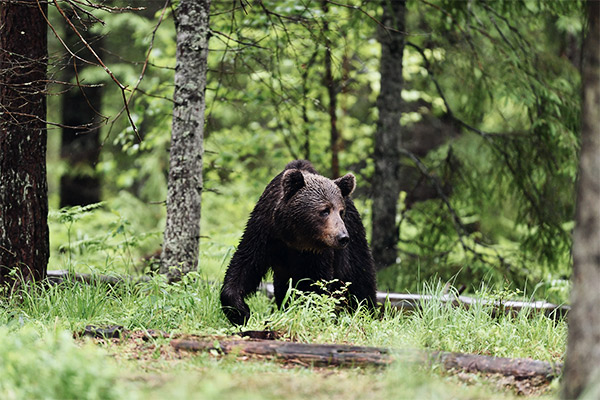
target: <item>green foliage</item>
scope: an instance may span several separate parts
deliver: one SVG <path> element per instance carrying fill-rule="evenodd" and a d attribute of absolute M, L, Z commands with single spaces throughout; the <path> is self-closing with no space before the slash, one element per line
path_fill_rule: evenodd
<path fill-rule="evenodd" d="M 412 159 L 403 160 L 406 173 L 451 188 L 446 197 L 406 205 L 407 192 L 399 200 L 399 265 L 381 273 L 378 280 L 382 289 L 418 291 L 422 282 L 437 277 L 466 284 L 472 292 L 484 281 L 497 288 L 509 283 L 561 303 L 567 300 L 579 122 L 579 76 L 573 51 L 578 49 L 583 23 L 581 2 L 460 2 L 442 0 L 407 2 L 407 32 L 403 68 L 405 109 L 401 121 L 405 138 L 418 138 L 424 126 L 450 132 L 448 139 L 419 157 L 431 178 L 423 177 Z M 381 12 L 377 2 L 329 3 L 325 12 L 322 2 L 310 1 L 293 4 L 277 1 L 232 7 L 230 3 L 212 2 L 206 115 L 201 256 L 200 270 L 208 277 L 220 279 L 244 227 L 244 222 L 267 182 L 293 157 L 310 158 L 320 172 L 328 176 L 330 167 L 328 99 L 324 68 L 325 47 L 332 51 L 334 84 L 337 95 L 337 125 L 341 135 L 340 169 L 356 173 L 359 186 L 354 196 L 370 232 L 370 178 L 373 172 L 372 144 L 378 113 L 375 104 L 380 85 L 378 32 L 382 31 L 376 22 Z M 115 215 L 99 210 L 67 229 L 55 224 L 51 227 L 54 266 L 62 263 L 60 254 L 66 254 L 69 269 L 144 270 L 141 259 L 158 251 L 165 209 L 151 204 L 165 200 L 175 58 L 175 39 L 171 8 L 156 30 L 162 6 L 151 4 L 146 12 L 98 13 L 104 22 L 91 28 L 104 37 L 105 61 L 121 82 L 138 89 L 128 107 L 143 140 L 139 142 L 122 109 L 122 94 L 102 69 L 86 68 L 84 79 L 105 82 L 103 114 L 117 117 L 103 129 L 103 151 L 97 169 L 103 177 L 103 191 L 108 210 L 119 210 Z M 51 190 L 54 186 L 62 165 L 54 161 L 49 168 Z M 78 255 L 85 248 L 96 248 L 95 257 L 84 260 Z M 141 82 L 139 73 L 148 55 L 148 64 Z M 117 253 L 123 262 L 109 266 Z"/>
<path fill-rule="evenodd" d="M 222 331 L 228 322 L 220 311 L 218 287 L 203 280 L 195 273 L 191 273 L 179 282 L 170 286 L 162 276 L 154 277 L 148 281 L 137 283 L 125 279 L 120 285 L 108 284 L 103 282 L 92 273 L 91 282 L 86 284 L 68 279 L 58 284 L 45 288 L 34 286 L 28 287 L 4 305 L 5 314 L 0 315 L 2 321 L 10 325 L 19 325 L 24 323 L 57 326 L 77 332 L 82 330 L 87 324 L 102 325 L 118 324 L 133 329 L 161 329 L 167 331 L 177 331 L 192 332 L 196 331 L 213 332 Z"/>
<path fill-rule="evenodd" d="M 248 3 L 213 2 L 206 115 L 203 210 L 200 271 L 171 286 L 159 275 L 141 283 L 106 284 L 97 279 L 90 284 L 68 281 L 45 288 L 28 286 L 0 305 L 0 397 L 5 398 L 299 398 L 313 397 L 376 398 L 410 397 L 415 398 L 487 398 L 504 394 L 468 390 L 458 380 L 398 363 L 385 372 L 331 369 L 324 374 L 308 369 L 283 369 L 273 363 L 241 363 L 231 356 L 216 360 L 207 354 L 177 362 L 158 360 L 166 341 L 154 341 L 156 363 L 139 362 L 137 353 L 117 364 L 96 346 L 74 344 L 70 334 L 89 325 L 119 324 L 127 328 L 221 335 L 236 332 L 219 310 L 219 282 L 238 242 L 246 219 L 266 184 L 291 158 L 308 157 L 325 176 L 330 168 L 328 96 L 324 81 L 325 46 L 331 49 L 338 104 L 337 121 L 342 138 L 341 167 L 359 176 L 355 200 L 370 232 L 369 181 L 373 171 L 372 140 L 378 114 L 375 103 L 380 88 L 377 2 L 330 3 L 327 13 L 315 0 L 297 3 L 276 1 Z M 568 57 L 570 40 L 577 49 L 582 29 L 581 2 L 462 2 L 438 0 L 408 2 L 406 41 L 413 43 L 404 50 L 405 109 L 401 121 L 404 131 L 417 133 L 420 122 L 455 132 L 445 143 L 419 157 L 429 174 L 452 188 L 445 198 L 429 200 L 406 207 L 407 192 L 399 200 L 399 264 L 379 274 L 379 288 L 419 292 L 425 282 L 449 281 L 465 284 L 484 299 L 541 297 L 560 303 L 567 298 L 579 119 L 579 73 Z M 81 80 L 105 83 L 102 113 L 110 117 L 102 132 L 102 156 L 96 170 L 102 175 L 104 203 L 50 212 L 51 249 L 50 268 L 119 276 L 151 271 L 145 261 L 161 249 L 164 207 L 175 59 L 174 27 L 170 8 L 161 26 L 155 30 L 161 10 L 156 8 L 141 12 L 95 13 L 105 21 L 90 28 L 103 36 L 104 61 L 129 90 L 139 84 L 128 108 L 143 140 L 137 138 L 123 109 L 122 94 L 102 68 L 85 68 Z M 485 304 L 466 310 L 441 304 L 441 285 L 424 289 L 432 298 L 419 313 L 401 315 L 387 305 L 377 318 L 363 308 L 349 313 L 328 296 L 290 294 L 290 305 L 281 311 L 260 292 L 248 300 L 253 313 L 247 329 L 275 329 L 296 340 L 454 351 L 560 361 L 564 353 L 567 325 L 524 311 L 515 316 L 493 317 Z M 51 204 L 57 204 L 57 181 L 65 166 L 59 161 L 57 131 L 50 132 L 49 181 Z M 49 117 L 57 121 L 56 95 L 49 97 Z M 125 347 L 106 348 L 126 359 Z M 51 36 L 50 47 L 56 54 L 60 46 Z M 140 72 L 147 55 L 149 63 L 141 81 Z M 405 168 L 414 168 L 414 160 L 406 158 Z M 51 7 L 51 20 L 59 17 Z"/>
<path fill-rule="evenodd" d="M 570 274 L 570 234 L 574 212 L 574 184 L 576 175 L 579 123 L 579 74 L 576 67 L 577 59 L 566 58 L 569 34 L 577 49 L 582 19 L 581 3 L 556 3 L 474 2 L 409 2 L 409 30 L 425 29 L 436 33 L 426 37 L 410 37 L 405 56 L 416 64 L 405 77 L 407 87 L 420 94 L 407 101 L 417 99 L 428 104 L 424 111 L 452 118 L 448 130 L 459 126 L 460 135 L 452 137 L 443 145 L 427 154 L 422 160 L 441 185 L 450 185 L 452 190 L 445 199 L 422 202 L 403 212 L 400 224 L 400 249 L 401 265 L 381 276 L 385 288 L 414 291 L 419 280 L 437 276 L 469 285 L 474 290 L 482 280 L 500 286 L 510 281 L 517 288 L 537 288 L 547 296 L 546 288 L 556 294 L 552 282 L 564 281 Z M 418 119 L 406 119 L 404 126 L 408 133 L 417 127 Z M 567 296 L 563 293 L 554 300 L 564 302 Z M 567 29 L 565 21 L 578 21 Z M 407 160 L 407 171 L 415 163 Z M 415 48 L 420 59 L 415 60 Z"/>
<path fill-rule="evenodd" d="M 72 332 L 81 332 L 86 325 L 120 325 L 133 330 L 153 330 L 221 336 L 239 331 L 240 327 L 232 327 L 221 312 L 219 304 L 219 284 L 205 282 L 197 273 L 190 273 L 179 283 L 171 285 L 161 276 L 144 283 L 123 282 L 117 285 L 109 285 L 94 279 L 88 284 L 67 280 L 57 285 L 24 287 L 0 307 L 0 355 L 3 378 L 0 389 L 3 398 L 89 398 L 93 399 L 130 398 L 255 398 L 270 398 L 298 386 L 290 395 L 292 399 L 304 396 L 389 397 L 401 393 L 415 394 L 432 393 L 433 398 L 461 398 L 471 392 L 475 398 L 509 395 L 486 387 L 484 379 L 474 376 L 475 387 L 466 388 L 452 377 L 440 376 L 435 367 L 420 367 L 400 362 L 383 371 L 367 369 L 327 369 L 327 375 L 310 368 L 282 368 L 278 363 L 241 361 L 233 355 L 219 358 L 206 354 L 169 358 L 169 339 L 158 339 L 133 347 L 129 338 L 97 345 L 73 343 Z M 492 317 L 487 306 L 474 307 L 469 310 L 447 306 L 441 302 L 442 284 L 425 286 L 423 293 L 431 297 L 421 312 L 402 314 L 387 305 L 377 317 L 362 308 L 353 313 L 337 308 L 342 300 L 314 294 L 299 295 L 290 289 L 288 308 L 279 311 L 261 292 L 249 300 L 253 315 L 246 329 L 276 329 L 287 338 L 309 343 L 350 343 L 399 349 L 424 349 L 465 352 L 512 357 L 529 357 L 555 362 L 561 360 L 564 353 L 567 327 L 565 321 L 555 321 L 524 311 L 515 316 Z M 484 292 L 478 294 L 484 298 L 496 299 L 511 296 L 512 292 Z M 334 375 L 333 381 L 323 377 Z"/>
<path fill-rule="evenodd" d="M 2 378 L 0 382 L 0 396 L 5 399 L 119 399 L 125 396 L 132 398 L 116 385 L 118 377 L 115 366 L 103 351 L 91 345 L 77 347 L 68 332 L 47 332 L 41 335 L 29 325 L 16 331 L 4 327 L 0 328 L 0 371 Z"/>
<path fill-rule="evenodd" d="M 468 386 L 453 377 L 441 377 L 435 372 L 403 363 L 399 363 L 384 371 L 365 371 L 358 369 L 327 369 L 323 371 L 316 371 L 299 367 L 282 368 L 275 364 L 267 362 L 251 363 L 219 362 L 216 366 L 209 361 L 202 360 L 197 367 L 176 375 L 172 374 L 167 381 L 163 381 L 151 388 L 146 388 L 143 395 L 144 399 L 159 399 L 163 398 L 182 399 L 196 398 L 209 399 L 224 399 L 274 400 L 285 398 L 290 400 L 311 398 L 322 399 L 359 399 L 382 398 L 438 399 L 467 398 L 471 399 L 494 398 L 510 399 L 518 397 L 507 391 L 499 391 L 481 379 L 473 378 L 477 385 Z"/>
<path fill-rule="evenodd" d="M 222 331 L 226 321 L 224 315 L 220 313 L 219 286 L 211 284 L 200 278 L 198 274 L 192 272 L 186 275 L 181 281 L 171 285 L 167 284 L 163 277 L 157 277 L 135 289 L 131 294 L 127 293 L 122 297 L 123 305 L 128 311 L 127 317 L 130 325 L 156 329 L 161 329 L 169 331 L 178 330 L 185 332 L 193 332 L 198 331 L 209 332 Z M 147 301 L 139 302 L 139 297 L 147 298 Z"/>
<path fill-rule="evenodd" d="M 423 294 L 432 296 L 433 300 L 425 303 L 418 316 L 410 320 L 407 328 L 418 340 L 418 347 L 438 349 L 503 357 L 528 357 L 556 362 L 563 355 L 561 350 L 566 346 L 567 328 L 566 324 L 557 324 L 552 320 L 540 314 L 536 315 L 530 310 L 524 310 L 514 316 L 510 314 L 494 316 L 493 304 L 510 296 L 512 292 L 494 292 L 484 289 L 476 293 L 479 299 L 489 299 L 494 301 L 487 304 L 479 302 L 468 310 L 460 307 L 453 307 L 449 304 L 444 305 L 441 301 L 442 289 L 440 285 L 434 290 L 426 287 Z"/>
<path fill-rule="evenodd" d="M 375 335 L 371 335 L 373 318 L 366 306 L 362 305 L 354 312 L 350 313 L 341 311 L 346 301 L 345 294 L 347 288 L 342 288 L 328 294 L 304 293 L 290 287 L 284 300 L 284 304 L 290 303 L 283 312 L 276 312 L 268 319 L 270 328 L 283 333 L 297 341 L 314 342 L 349 342 L 353 343 L 366 342 L 373 342 Z M 259 326 L 264 317 L 260 313 L 255 316 L 253 315 L 250 322 Z"/>
<path fill-rule="evenodd" d="M 119 195 L 103 203 L 82 207 L 71 207 L 50 211 L 49 216 L 51 255 L 48 269 L 66 269 L 85 272 L 92 270 L 104 272 L 133 273 L 144 269 L 142 258 L 151 255 L 156 249 L 162 236 L 158 228 L 164 217 L 162 209 L 155 205 L 146 205 L 137 198 L 126 192 L 120 192 Z"/>
<path fill-rule="evenodd" d="M 332 300 L 329 296 L 316 294 L 298 295 L 292 287 L 288 292 L 290 304 L 285 310 L 275 310 L 272 303 L 267 302 L 265 298 L 259 295 L 252 299 L 250 306 L 253 312 L 247 329 L 273 329 L 302 342 L 332 343 L 349 343 L 397 348 L 427 348 L 436 350 L 471 353 L 507 357 L 525 357 L 553 361 L 561 359 L 566 344 L 567 328 L 566 323 L 558 322 L 526 309 L 517 314 L 495 316 L 492 302 L 523 297 L 511 290 L 498 292 L 483 288 L 476 294 L 478 298 L 493 300 L 487 304 L 479 303 L 468 310 L 442 302 L 443 285 L 424 284 L 422 294 L 430 298 L 419 312 L 402 315 L 388 305 L 383 308 L 380 315 L 373 315 L 368 309 L 361 307 L 354 312 L 348 312 L 339 306 L 343 299 Z"/>

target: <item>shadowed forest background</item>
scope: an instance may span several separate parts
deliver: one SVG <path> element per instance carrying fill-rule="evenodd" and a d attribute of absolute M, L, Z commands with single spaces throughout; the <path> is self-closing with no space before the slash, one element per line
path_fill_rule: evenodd
<path fill-rule="evenodd" d="M 399 165 L 384 172 L 384 177 L 398 177 L 398 199 L 392 234 L 397 238 L 395 258 L 380 261 L 378 283 L 381 290 L 418 292 L 422 283 L 434 277 L 476 290 L 481 284 L 516 289 L 560 303 L 566 301 L 571 266 L 570 233 L 573 227 L 580 102 L 580 72 L 583 11 L 579 2 L 416 2 L 406 3 L 401 60 L 401 95 L 392 98 L 401 121 L 394 134 L 400 141 Z M 375 162 L 382 155 L 373 153 L 379 113 L 377 98 L 387 77 L 380 72 L 381 37 L 400 32 L 382 23 L 377 1 L 342 5 L 330 2 L 215 3 L 211 7 L 201 230 L 200 273 L 211 279 L 220 280 L 250 212 L 267 182 L 293 158 L 309 158 L 321 173 L 332 178 L 349 171 L 357 175 L 358 187 L 354 196 L 371 239 Z M 104 22 L 81 21 L 85 35 L 123 85 L 137 88 L 128 107 L 138 132 L 134 132 L 123 108 L 122 93 L 102 68 L 82 64 L 76 76 L 66 76 L 73 60 L 50 34 L 51 77 L 92 86 L 84 88 L 87 98 L 68 101 L 69 94 L 80 95 L 81 89 L 52 84 L 48 119 L 69 125 L 87 124 L 91 130 L 77 130 L 76 141 L 92 140 L 87 153 L 69 150 L 65 129 L 49 128 L 49 190 L 51 211 L 64 204 L 106 203 L 77 222 L 65 224 L 57 210 L 51 213 L 51 269 L 63 268 L 66 261 L 77 270 L 147 269 L 140 257 L 148 259 L 159 250 L 164 220 L 172 103 L 175 41 L 171 10 L 161 1 L 147 1 L 144 10 L 96 14 Z M 77 124 L 64 122 L 70 112 L 81 118 L 90 103 L 94 108 Z M 84 198 L 84 189 L 96 185 L 94 201 Z M 84 183 L 71 189 L 64 185 L 75 176 Z M 119 253 L 120 262 L 106 255 L 111 251 Z M 69 190 L 80 197 L 68 200 Z M 382 258 L 373 244 L 376 261 Z"/>

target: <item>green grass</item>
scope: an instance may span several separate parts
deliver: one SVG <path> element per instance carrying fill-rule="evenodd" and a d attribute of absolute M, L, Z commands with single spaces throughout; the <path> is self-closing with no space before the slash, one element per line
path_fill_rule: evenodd
<path fill-rule="evenodd" d="M 97 281 L 89 285 L 68 281 L 47 288 L 27 287 L 10 299 L 0 302 L 0 377 L 0 398 L 87 399 L 211 399 L 236 398 L 245 399 L 366 398 L 417 398 L 446 399 L 511 398 L 515 394 L 478 375 L 464 376 L 444 373 L 437 368 L 398 362 L 386 369 L 356 368 L 308 368 L 261 360 L 241 360 L 233 356 L 218 357 L 208 353 L 193 355 L 176 354 L 166 339 L 101 343 L 72 338 L 73 332 L 82 332 L 86 325 L 121 325 L 130 330 L 158 330 L 174 333 L 224 336 L 239 331 L 226 320 L 220 309 L 219 284 L 239 236 L 231 233 L 242 229 L 243 219 L 236 215 L 235 230 L 216 226 L 217 216 L 212 225 L 203 231 L 201 254 L 201 272 L 190 274 L 177 284 L 168 285 L 162 277 L 154 276 L 149 282 L 111 286 Z M 388 307 L 378 317 L 363 309 L 351 313 L 339 311 L 331 298 L 314 295 L 294 295 L 287 310 L 278 310 L 272 301 L 260 292 L 247 300 L 253 313 L 245 330 L 271 329 L 282 333 L 285 339 L 309 343 L 346 343 L 402 349 L 412 348 L 460 352 L 509 357 L 526 357 L 559 363 L 564 356 L 567 329 L 566 324 L 524 311 L 515 316 L 492 317 L 489 307 L 481 306 L 468 310 L 444 306 L 440 299 L 444 286 L 435 282 L 424 286 L 423 292 L 434 297 L 419 313 L 401 314 Z M 139 203 L 128 195 L 122 194 L 102 206 L 88 209 L 74 208 L 52 213 L 50 221 L 52 256 L 49 269 L 66 269 L 89 273 L 134 274 L 145 269 L 141 258 L 156 251 L 161 239 L 162 210 Z M 478 296 L 490 298 L 506 298 L 508 294 L 482 289 Z M 552 398 L 557 395 L 557 383 L 553 383 L 547 395 Z"/>
<path fill-rule="evenodd" d="M 549 361 L 560 361 L 565 347 L 566 323 L 524 311 L 516 315 L 493 317 L 489 308 L 483 306 L 466 309 L 447 306 L 441 302 L 441 288 L 429 289 L 434 298 L 418 313 L 400 314 L 388 307 L 381 316 L 373 316 L 365 307 L 352 312 L 339 311 L 331 298 L 314 294 L 297 295 L 285 310 L 278 310 L 273 302 L 260 292 L 248 299 L 253 314 L 245 329 L 254 330 L 270 329 L 280 331 L 285 337 L 302 342 L 350 343 L 398 348 L 428 348 L 436 350 L 455 351 L 507 357 L 528 357 Z M 5 304 L 0 315 L 0 322 L 11 327 L 18 322 L 63 328 L 72 331 L 80 330 L 88 324 L 103 325 L 122 325 L 128 329 L 155 329 L 173 332 L 208 334 L 227 334 L 235 331 L 222 314 L 218 298 L 219 285 L 207 282 L 194 272 L 178 283 L 169 285 L 158 275 L 148 282 L 113 286 L 102 283 L 84 284 L 69 281 L 47 288 L 28 288 Z"/>
<path fill-rule="evenodd" d="M 38 326 L 34 328 L 29 324 L 17 329 L 2 327 L 0 333 L 0 398 L 8 399 L 116 399 L 125 397 L 124 386 L 119 384 L 117 366 L 110 362 L 105 351 L 90 344 L 79 346 L 74 343 L 71 334 L 66 331 L 45 331 Z"/>
<path fill-rule="evenodd" d="M 224 318 L 218 303 L 218 285 L 206 282 L 197 274 L 191 274 L 178 284 L 169 286 L 158 276 L 148 283 L 112 287 L 102 283 L 84 284 L 69 281 L 46 289 L 27 287 L 0 309 L 0 357 L 4 374 L 0 394 L 1 398 L 88 398 L 92 399 L 131 398 L 168 398 L 177 399 L 200 398 L 308 398 L 497 398 L 512 397 L 512 392 L 501 390 L 481 377 L 473 376 L 469 385 L 452 375 L 439 374 L 436 367 L 424 367 L 400 362 L 384 370 L 349 368 L 319 368 L 291 367 L 268 361 L 240 361 L 232 355 L 220 358 L 210 354 L 179 357 L 170 348 L 168 339 L 159 339 L 131 348 L 131 343 L 92 345 L 90 341 L 72 340 L 72 333 L 82 331 L 85 325 L 122 325 L 131 330 L 151 329 L 205 335 L 227 335 L 236 331 Z M 513 357 L 528 357 L 550 361 L 560 361 L 565 349 L 566 323 L 523 314 L 493 318 L 485 308 L 466 310 L 444 306 L 441 302 L 431 301 L 421 312 L 403 315 L 388 309 L 378 318 L 361 309 L 354 313 L 338 312 L 330 298 L 314 295 L 298 296 L 285 311 L 278 310 L 270 300 L 260 293 L 250 299 L 252 317 L 246 329 L 272 329 L 280 331 L 287 338 L 303 342 L 349 343 L 394 348 L 420 348 Z M 442 291 L 429 289 L 431 294 L 439 296 Z"/>
<path fill-rule="evenodd" d="M 235 368 L 222 362 L 215 365 L 201 364 L 193 370 L 184 370 L 169 374 L 172 378 L 160 386 L 159 390 L 154 389 L 142 391 L 149 399 L 174 398 L 197 399 L 302 399 L 379 399 L 387 398 L 398 399 L 471 399 L 514 398 L 513 394 L 500 392 L 491 385 L 482 383 L 477 386 L 468 386 L 451 377 L 441 378 L 436 373 L 409 366 L 396 366 L 384 371 L 367 371 L 348 369 L 342 369 L 314 371 L 298 367 L 285 369 L 277 365 L 262 362 L 260 366 L 245 364 Z"/>

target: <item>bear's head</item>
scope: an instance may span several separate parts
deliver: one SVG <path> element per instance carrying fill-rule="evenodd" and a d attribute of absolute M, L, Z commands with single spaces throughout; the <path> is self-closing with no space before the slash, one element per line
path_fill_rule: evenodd
<path fill-rule="evenodd" d="M 329 179 L 325 177 L 296 169 L 285 170 L 281 179 L 281 196 L 279 202 L 274 211 L 274 224 L 279 237 L 289 246 L 297 250 L 318 252 L 328 248 L 341 249 L 348 245 L 350 239 L 344 220 L 346 204 L 344 198 L 350 195 L 354 190 L 356 184 L 354 175 L 348 174 L 335 180 Z"/>

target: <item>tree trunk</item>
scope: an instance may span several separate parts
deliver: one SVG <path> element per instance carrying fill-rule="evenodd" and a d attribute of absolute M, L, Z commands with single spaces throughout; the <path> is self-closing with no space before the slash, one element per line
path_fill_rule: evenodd
<path fill-rule="evenodd" d="M 49 255 L 49 243 L 47 219 L 48 207 L 46 169 L 46 106 L 47 26 L 42 13 L 47 14 L 47 3 L 34 0 L 23 0 L 15 3 L 4 3 L 0 8 L 0 206 L 0 284 L 18 285 L 19 281 L 38 280 L 44 279 Z"/>
<path fill-rule="evenodd" d="M 198 253 L 200 229 L 201 194 L 203 185 L 202 168 L 205 99 L 209 29 L 209 14 L 210 0 L 195 1 L 191 0 L 181 0 L 175 12 L 176 39 L 177 43 L 173 119 L 167 201 L 167 216 L 161 260 L 161 273 L 167 273 L 170 281 L 177 280 L 184 274 L 196 268 L 198 261 Z"/>
<path fill-rule="evenodd" d="M 379 38 L 382 49 L 380 65 L 381 77 L 380 93 L 377 100 L 377 107 L 379 111 L 379 118 L 375 135 L 374 156 L 375 169 L 372 185 L 372 235 L 371 246 L 377 270 L 395 263 L 397 256 L 398 227 L 396 223 L 397 205 L 399 194 L 399 185 L 400 153 L 402 142 L 400 122 L 402 101 L 401 92 L 403 87 L 402 70 L 402 63 L 404 47 L 405 1 L 391 0 L 393 1 L 382 1 L 383 10 L 382 23 L 384 27 L 380 29 Z"/>
<path fill-rule="evenodd" d="M 325 37 L 325 52 L 324 61 L 325 71 L 324 82 L 327 90 L 329 102 L 328 106 L 328 110 L 330 121 L 330 140 L 331 162 L 331 177 L 336 178 L 340 176 L 339 156 L 340 144 L 340 135 L 337 126 L 337 98 L 335 84 L 332 69 L 332 61 L 331 42 L 328 37 L 329 32 L 328 13 L 329 9 L 327 1 L 322 1 L 322 8 L 324 16 L 323 29 L 323 34 Z"/>
<path fill-rule="evenodd" d="M 600 59 L 598 49 L 600 49 L 600 3 L 593 1 L 587 1 L 589 29 L 584 47 L 582 86 L 583 101 L 582 108 L 582 132 L 577 200 L 576 224 L 573 237 L 573 282 L 571 300 L 572 309 L 569 316 L 569 334 L 562 398 L 573 399 L 578 397 L 592 384 L 599 385 L 600 373 L 600 205 L 600 122 Z"/>
<path fill-rule="evenodd" d="M 64 81 L 76 85 L 67 89 L 61 97 L 62 107 L 62 131 L 61 158 L 70 166 L 60 180 L 60 207 L 92 204 L 100 201 L 101 197 L 100 181 L 95 171 L 99 156 L 100 141 L 98 124 L 102 98 L 102 90 L 101 86 L 85 87 L 89 82 L 78 85 L 80 80 L 79 76 L 87 65 L 80 60 L 70 57 L 64 71 Z M 68 46 L 79 56 L 88 60 L 89 51 L 84 47 L 76 33 L 65 23 L 65 33 L 63 39 Z M 81 24 L 77 18 L 71 18 L 71 22 L 76 26 L 88 43 L 94 43 L 94 51 L 100 56 L 100 45 L 94 39 L 87 28 Z"/>

